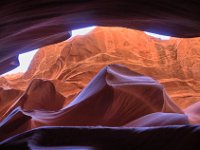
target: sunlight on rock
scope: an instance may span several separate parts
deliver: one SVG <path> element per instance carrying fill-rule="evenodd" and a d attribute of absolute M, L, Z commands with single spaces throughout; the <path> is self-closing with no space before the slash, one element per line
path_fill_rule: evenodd
<path fill-rule="evenodd" d="M 26 53 L 20 54 L 18 58 L 20 63 L 20 66 L 2 75 L 14 74 L 17 73 L 22 73 L 26 72 L 26 71 L 28 68 L 34 56 L 38 50 L 39 49 L 35 50 L 34 50 Z M 96 27 L 94 26 L 90 26 L 92 27 L 83 28 L 75 30 L 72 31 L 72 37 L 76 36 L 77 35 L 84 35 L 88 33 L 94 29 Z"/>
<path fill-rule="evenodd" d="M 20 66 L 4 74 L 3 75 L 19 73 L 25 73 L 28 68 L 34 56 L 38 50 L 39 49 L 35 50 L 25 53 L 19 55 L 19 58 Z M 72 37 L 79 35 L 83 35 L 87 34 L 91 31 L 97 27 L 95 26 L 91 26 L 89 27 L 77 29 L 72 31 Z M 166 36 L 153 33 L 147 32 L 145 32 L 147 35 L 152 36 L 156 38 L 158 38 L 162 40 L 169 40 L 170 38 L 170 36 Z"/>

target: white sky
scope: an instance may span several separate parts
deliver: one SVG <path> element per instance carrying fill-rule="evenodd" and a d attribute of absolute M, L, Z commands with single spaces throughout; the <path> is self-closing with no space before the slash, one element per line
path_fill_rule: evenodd
<path fill-rule="evenodd" d="M 26 72 L 26 69 L 27 71 L 29 64 L 30 66 L 31 60 L 32 60 L 34 55 L 35 55 L 38 50 L 37 48 L 36 50 L 30 51 L 19 55 L 19 57 L 18 57 L 20 65 L 16 68 L 4 74 L 1 75 L 13 74 L 22 72 Z"/>
<path fill-rule="evenodd" d="M 18 58 L 20 63 L 20 66 L 2 75 L 11 74 L 22 72 L 25 72 L 28 68 L 29 64 L 30 66 L 31 61 L 38 50 L 37 48 L 36 50 L 30 51 L 26 53 L 20 54 Z M 72 31 L 72 37 L 76 36 L 77 35 L 84 35 L 88 33 L 94 29 L 96 27 L 94 26 L 90 26 L 92 27 L 83 28 L 75 30 Z M 159 38 L 163 40 L 167 40 L 170 39 L 170 36 L 166 36 L 153 33 L 145 32 L 146 34 L 154 37 Z"/>
<path fill-rule="evenodd" d="M 170 38 L 170 36 L 160 35 L 155 33 L 145 32 L 146 34 L 160 39 L 163 40 L 169 40 Z"/>
<path fill-rule="evenodd" d="M 76 30 L 72 30 L 72 37 L 76 36 L 77 35 L 84 35 L 88 33 L 93 30 L 96 26 L 90 26 L 90 27 L 78 29 Z"/>

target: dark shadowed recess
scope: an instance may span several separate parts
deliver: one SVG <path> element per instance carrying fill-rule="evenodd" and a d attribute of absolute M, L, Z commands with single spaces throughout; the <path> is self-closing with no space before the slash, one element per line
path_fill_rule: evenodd
<path fill-rule="evenodd" d="M 170 149 L 176 150 L 191 149 L 196 150 L 200 145 L 199 141 L 200 135 L 200 126 L 183 125 L 185 126 L 176 126 L 160 127 L 144 128 L 146 127 L 138 128 L 122 128 L 114 127 L 116 128 L 108 127 L 58 127 L 45 127 L 32 130 L 21 134 L 6 140 L 0 143 L 0 149 L 6 150 L 19 149 L 49 149 L 47 148 L 56 149 L 66 149 L 81 148 L 85 150 L 109 150 L 113 149 L 126 150 L 146 150 L 150 148 L 157 150 L 172 150 Z"/>
<path fill-rule="evenodd" d="M 28 0 L 1 0 L 0 5 L 0 65 L 5 64 L 5 68 L 9 68 L 10 64 L 5 62 L 21 53 L 28 51 L 47 45 L 63 41 L 69 38 L 71 30 L 92 25 L 111 26 L 121 26 L 167 35 L 178 37 L 196 37 L 200 36 L 200 8 L 199 10 L 200 0 L 124 0 L 120 1 L 112 0 L 36 0 L 32 1 Z M 5 72 L 7 70 L 0 67 L 1 72 Z"/>

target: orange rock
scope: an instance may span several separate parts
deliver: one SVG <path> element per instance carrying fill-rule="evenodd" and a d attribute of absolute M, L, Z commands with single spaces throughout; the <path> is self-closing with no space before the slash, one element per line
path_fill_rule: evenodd
<path fill-rule="evenodd" d="M 114 27 L 113 28 L 103 27 L 98 27 L 88 34 L 83 36 L 77 36 L 66 41 L 53 45 L 41 48 L 35 56 L 27 72 L 19 79 L 9 79 L 9 86 L 13 88 L 14 87 L 21 90 L 25 90 L 32 79 L 38 78 L 51 80 L 59 92 L 65 96 L 68 101 L 73 100 L 76 96 L 87 84 L 101 68 L 109 64 L 114 64 L 116 63 L 125 65 L 130 69 L 148 76 L 150 76 L 157 80 L 162 84 L 163 84 L 171 98 L 180 106 L 184 108 L 199 101 L 200 96 L 200 92 L 199 59 L 200 52 L 198 52 L 199 42 L 198 44 L 199 38 L 183 39 L 173 37 L 169 40 L 161 40 L 147 35 L 143 32 L 131 29 Z"/>
<path fill-rule="evenodd" d="M 127 124 L 133 126 L 147 126 L 172 125 L 189 124 L 187 117 L 183 112 L 167 95 L 162 85 L 151 78 L 132 71 L 125 67 L 120 65 L 109 65 L 101 70 L 72 102 L 62 109 L 64 98 L 56 92 L 52 83 L 48 81 L 36 80 L 32 81 L 25 93 L 18 101 L 11 111 L 5 115 L 0 125 L 0 140 L 2 140 L 9 137 L 28 130 L 42 126 L 99 126 L 97 125 L 106 126 L 123 126 Z M 168 121 L 164 121 L 169 117 L 171 117 Z M 151 115 L 152 113 L 156 114 Z"/>

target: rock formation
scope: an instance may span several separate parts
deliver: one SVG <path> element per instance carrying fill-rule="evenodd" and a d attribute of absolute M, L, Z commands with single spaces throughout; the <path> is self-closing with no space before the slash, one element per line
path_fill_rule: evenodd
<path fill-rule="evenodd" d="M 0 77 L 0 147 L 15 138 L 14 143 L 25 137 L 24 141 L 31 143 L 30 147 L 38 144 L 30 141 L 36 141 L 46 136 L 36 128 L 46 127 L 50 131 L 53 125 L 59 131 L 60 126 L 65 127 L 77 127 L 77 129 L 87 126 L 102 126 L 103 130 L 108 127 L 120 127 L 120 129 L 127 129 L 127 127 L 143 127 L 145 135 L 148 132 L 154 133 L 153 129 L 145 127 L 157 127 L 156 133 L 162 138 L 163 131 L 168 131 L 159 126 L 173 127 L 170 125 L 178 125 L 173 128 L 168 130 L 177 132 L 179 137 L 182 133 L 178 133 L 183 127 L 180 125 L 192 125 L 200 124 L 199 110 L 200 106 L 199 97 L 199 57 L 198 46 L 199 38 L 186 39 L 174 38 L 165 41 L 151 37 L 142 32 L 125 28 L 118 28 L 98 27 L 87 35 L 74 37 L 64 42 L 42 48 L 37 52 L 28 69 L 24 74 L 19 74 Z M 31 129 L 39 135 L 34 139 L 29 133 Z M 183 132 L 187 131 L 191 133 L 194 129 L 187 128 Z M 60 133 L 55 133 L 55 135 L 60 135 Z M 168 133 L 167 137 L 171 137 Z"/>
<path fill-rule="evenodd" d="M 125 0 L 121 1 L 109 0 L 103 0 L 99 1 L 95 0 L 78 0 L 74 1 L 70 0 L 65 1 L 61 0 L 56 0 L 28 1 L 20 0 L 16 1 L 8 0 L 2 0 L 0 3 L 0 53 L 1 51 L 0 62 L 6 64 L 6 69 L 2 68 L 2 72 L 7 70 L 9 66 L 13 65 L 6 62 L 21 53 L 28 51 L 47 45 L 63 41 L 69 38 L 71 30 L 91 25 L 116 26 L 122 26 L 141 30 L 148 31 L 180 37 L 195 37 L 200 36 L 199 16 L 200 12 L 199 8 L 200 4 L 199 0 L 188 1 L 172 0 L 174 1 L 162 0 L 153 0 L 149 1 L 145 0 Z"/>
<path fill-rule="evenodd" d="M 122 64 L 126 66 L 130 69 L 145 75 L 150 76 L 159 81 L 166 88 L 167 92 L 170 96 L 180 107 L 185 108 L 190 105 L 199 101 L 200 86 L 199 59 L 200 54 L 199 51 L 199 38 L 183 39 L 173 37 L 168 40 L 161 40 L 147 35 L 140 31 L 123 28 L 116 28 L 98 27 L 87 35 L 82 36 L 78 36 L 61 43 L 41 48 L 35 56 L 27 72 L 19 80 L 15 81 L 14 76 L 9 82 L 10 86 L 14 88 L 14 87 L 20 90 L 25 90 L 32 79 L 36 78 L 47 79 L 52 81 L 56 87 L 56 89 L 64 95 L 67 99 L 69 101 L 73 100 L 77 95 L 88 83 L 100 69 L 109 64 Z M 7 84 L 3 83 L 2 86 Z"/>
<path fill-rule="evenodd" d="M 5 112 L 0 118 L 1 122 L 0 127 L 0 140 L 2 140 L 22 132 L 42 126 L 99 126 L 97 125 L 106 126 L 147 126 L 172 125 L 189 124 L 189 120 L 182 110 L 168 97 L 162 85 L 151 78 L 132 71 L 121 65 L 109 65 L 101 70 L 73 101 L 66 106 L 63 105 L 65 98 L 55 91 L 53 84 L 49 81 L 33 80 L 26 91 L 24 92 L 23 96 L 19 98 L 9 111 Z M 163 122 L 167 117 L 171 117 L 168 121 Z M 200 122 L 200 119 L 195 121 Z"/>

